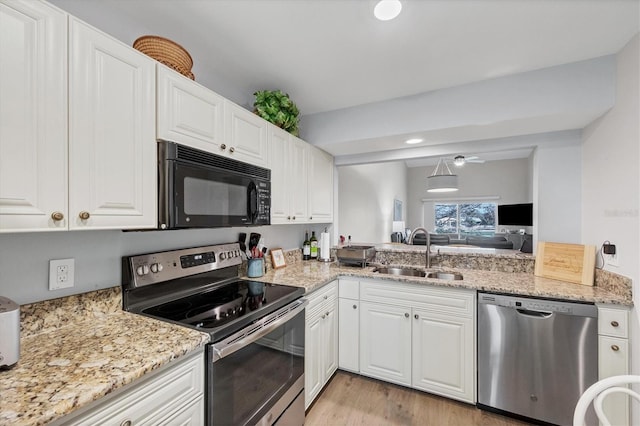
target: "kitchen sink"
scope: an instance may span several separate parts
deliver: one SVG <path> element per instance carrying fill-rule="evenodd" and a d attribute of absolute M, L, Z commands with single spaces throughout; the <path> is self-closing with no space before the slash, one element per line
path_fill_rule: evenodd
<path fill-rule="evenodd" d="M 426 275 L 427 278 L 433 278 L 452 281 L 453 280 L 463 280 L 463 275 L 459 273 L 455 272 L 431 272 Z"/>
<path fill-rule="evenodd" d="M 375 268 L 373 272 L 384 274 L 397 275 L 406 276 L 421 277 L 425 277 L 426 273 L 424 271 L 416 269 L 406 268 L 383 267 Z"/>

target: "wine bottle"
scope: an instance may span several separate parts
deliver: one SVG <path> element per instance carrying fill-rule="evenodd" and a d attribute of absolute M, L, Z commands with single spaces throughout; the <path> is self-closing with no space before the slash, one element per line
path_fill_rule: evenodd
<path fill-rule="evenodd" d="M 312 231 L 312 235 L 310 239 L 310 258 L 313 260 L 317 260 L 318 256 L 318 241 L 315 235 L 315 231 Z"/>
<path fill-rule="evenodd" d="M 305 233 L 305 238 L 303 244 L 303 260 L 309 260 L 311 251 L 311 247 L 308 234 L 308 230 Z"/>

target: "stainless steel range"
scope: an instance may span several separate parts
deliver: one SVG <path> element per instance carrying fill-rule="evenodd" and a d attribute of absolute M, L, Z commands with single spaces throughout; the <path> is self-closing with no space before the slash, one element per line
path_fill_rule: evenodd
<path fill-rule="evenodd" d="M 210 334 L 211 340 L 206 349 L 206 417 L 208 425 L 278 424 L 304 424 L 304 311 L 307 301 L 301 298 L 305 289 L 295 287 L 263 283 L 238 278 L 238 267 L 242 261 L 239 243 L 232 243 L 123 257 L 123 306 L 125 310 L 196 329 Z"/>

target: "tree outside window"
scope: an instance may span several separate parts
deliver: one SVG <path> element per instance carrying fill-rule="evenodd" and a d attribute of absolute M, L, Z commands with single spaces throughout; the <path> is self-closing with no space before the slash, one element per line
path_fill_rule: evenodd
<path fill-rule="evenodd" d="M 457 204 L 450 203 L 446 204 L 435 204 L 434 208 L 435 212 L 435 232 L 442 234 L 458 234 L 458 238 L 462 238 L 466 236 L 493 236 L 495 232 L 497 204 L 493 203 L 461 203 Z"/>

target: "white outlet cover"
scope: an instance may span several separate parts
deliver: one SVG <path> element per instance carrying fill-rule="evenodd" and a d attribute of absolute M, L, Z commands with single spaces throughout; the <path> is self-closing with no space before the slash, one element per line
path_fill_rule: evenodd
<path fill-rule="evenodd" d="M 71 259 L 66 259 L 50 260 L 49 267 L 49 290 L 56 290 L 66 288 L 70 288 L 74 286 L 75 261 L 72 257 Z M 66 277 L 58 279 L 58 266 L 66 266 L 67 268 Z"/>
<path fill-rule="evenodd" d="M 619 262 L 618 255 L 617 253 L 612 255 L 608 254 L 604 254 L 605 264 L 611 266 L 615 267 L 619 267 Z"/>

